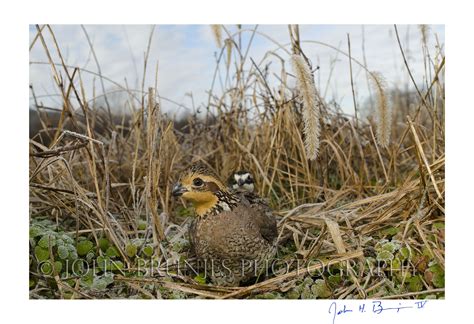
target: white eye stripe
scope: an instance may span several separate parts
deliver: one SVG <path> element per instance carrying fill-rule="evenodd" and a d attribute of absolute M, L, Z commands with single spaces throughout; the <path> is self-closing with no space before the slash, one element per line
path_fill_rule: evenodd
<path fill-rule="evenodd" d="M 237 183 L 240 180 L 244 181 L 244 182 L 250 179 L 251 179 L 251 175 L 248 173 L 244 173 L 246 174 L 234 174 L 234 179 Z"/>

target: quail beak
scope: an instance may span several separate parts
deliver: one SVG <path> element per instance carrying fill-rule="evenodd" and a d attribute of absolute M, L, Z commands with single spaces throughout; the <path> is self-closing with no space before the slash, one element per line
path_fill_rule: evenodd
<path fill-rule="evenodd" d="M 188 191 L 185 187 L 183 187 L 181 183 L 176 183 L 173 188 L 172 191 L 172 195 L 175 196 L 180 196 L 184 193 Z"/>
<path fill-rule="evenodd" d="M 241 179 L 240 178 L 237 182 L 239 186 L 241 186 L 245 184 L 245 180 Z"/>

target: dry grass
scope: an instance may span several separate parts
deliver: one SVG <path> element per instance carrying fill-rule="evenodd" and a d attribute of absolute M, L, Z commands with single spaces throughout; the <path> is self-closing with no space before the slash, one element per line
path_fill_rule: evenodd
<path fill-rule="evenodd" d="M 213 24 L 215 25 L 211 25 L 211 29 L 214 36 L 217 47 L 220 48 L 222 47 L 222 26 L 217 24 Z"/>
<path fill-rule="evenodd" d="M 248 169 L 255 175 L 259 194 L 268 198 L 279 219 L 280 246 L 279 257 L 285 260 L 299 260 L 313 271 L 330 266 L 346 267 L 343 283 L 331 288 L 331 298 L 399 297 L 414 298 L 444 292 L 423 276 L 421 291 L 413 292 L 395 288 L 391 276 L 370 274 L 366 267 L 367 252 L 385 238 L 398 241 L 417 255 L 426 255 L 444 269 L 444 231 L 435 229 L 434 224 L 444 223 L 444 53 L 436 52 L 428 65 L 431 71 L 427 89 L 420 92 L 412 107 L 393 102 L 393 118 L 381 117 L 376 124 L 372 117 L 355 119 L 326 104 L 317 115 L 305 113 L 309 99 L 299 102 L 295 91 L 285 81 L 294 76 L 286 74 L 290 63 L 283 60 L 278 91 L 271 90 L 260 66 L 255 64 L 243 74 L 245 56 L 235 55 L 239 62 L 229 65 L 231 55 L 227 53 L 227 73 L 233 73 L 222 95 L 211 89 L 205 117 L 190 116 L 179 123 L 163 117 L 154 87 L 139 95 L 129 90 L 130 103 L 136 107 L 131 115 L 118 122 L 90 101 L 80 81 L 82 71 L 49 61 L 64 101 L 59 122 L 51 126 L 42 106 L 36 106 L 42 125 L 41 135 L 30 139 L 30 219 L 48 217 L 76 237 L 86 235 L 98 245 L 101 237 L 105 237 L 115 245 L 125 266 L 123 272 L 132 271 L 136 266 L 134 259 L 127 254 L 126 247 L 133 239 L 144 238 L 154 246 L 154 259 L 161 262 L 187 256 L 187 250 L 173 250 L 172 245 L 185 239 L 188 222 L 187 210 L 179 209 L 183 202 L 171 199 L 171 189 L 180 172 L 194 161 L 202 160 L 224 178 L 236 169 Z M 136 294 L 146 298 L 164 298 L 158 288 L 178 292 L 182 298 L 241 298 L 274 293 L 281 296 L 297 286 L 309 274 L 297 271 L 292 264 L 288 272 L 272 275 L 246 287 L 226 288 L 200 284 L 184 272 L 166 276 L 158 269 L 144 278 L 116 274 L 114 282 L 125 285 L 125 295 Z M 53 287 L 64 287 L 74 298 L 113 297 L 121 296 L 106 293 L 95 295 L 78 284 L 71 286 L 58 276 L 54 285 L 45 284 L 44 276 L 32 270 L 31 276 L 39 279 L 31 290 L 33 299 L 44 289 L 52 290 L 52 297 L 63 298 L 65 293 Z M 308 129 L 306 119 L 321 119 L 321 129 Z M 307 137 L 317 137 L 320 143 L 314 148 L 304 142 Z M 61 57 L 60 46 L 52 48 L 43 42 L 45 52 L 55 51 Z M 235 41 L 226 50 L 244 52 Z M 40 42 L 42 33 L 53 32 L 50 28 L 38 28 Z M 146 221 L 146 229 L 139 229 L 139 221 Z M 316 258 L 322 260 L 321 264 L 310 263 Z M 421 259 L 412 262 L 417 270 Z"/>
<path fill-rule="evenodd" d="M 370 74 L 373 81 L 375 93 L 377 93 L 377 105 L 376 122 L 377 126 L 376 128 L 377 140 L 378 144 L 384 147 L 388 147 L 390 142 L 391 120 L 391 113 L 386 92 L 386 87 L 385 81 L 381 75 L 376 72 Z"/>
<path fill-rule="evenodd" d="M 310 67 L 301 55 L 294 54 L 292 57 L 292 65 L 296 76 L 299 94 L 302 99 L 303 105 L 304 137 L 307 156 L 310 160 L 314 160 L 317 158 L 320 142 L 320 105 L 318 100 L 319 96 L 316 89 Z"/>

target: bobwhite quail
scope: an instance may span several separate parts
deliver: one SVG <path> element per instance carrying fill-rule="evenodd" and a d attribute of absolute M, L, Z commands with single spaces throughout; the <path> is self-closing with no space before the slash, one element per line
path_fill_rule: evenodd
<path fill-rule="evenodd" d="M 277 234 L 276 221 L 268 205 L 255 194 L 248 194 L 244 192 L 234 192 L 230 190 L 221 182 L 216 174 L 202 164 L 195 164 L 183 173 L 172 192 L 174 196 L 179 196 L 193 203 L 197 216 L 189 230 L 191 245 L 198 259 L 204 262 L 206 275 L 210 276 L 211 281 L 215 284 L 223 286 L 235 286 L 242 282 L 259 275 L 270 266 L 276 252 L 276 244 Z"/>
<path fill-rule="evenodd" d="M 244 170 L 240 170 L 235 172 L 228 178 L 227 183 L 228 187 L 233 190 L 241 190 L 245 191 L 252 192 L 255 190 L 255 185 L 254 180 L 250 172 Z"/>

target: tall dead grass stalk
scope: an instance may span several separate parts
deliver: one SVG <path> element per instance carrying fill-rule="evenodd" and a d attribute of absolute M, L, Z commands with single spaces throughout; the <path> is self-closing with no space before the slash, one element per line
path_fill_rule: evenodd
<path fill-rule="evenodd" d="M 382 75 L 378 72 L 371 72 L 370 75 L 373 82 L 373 86 L 375 91 L 377 95 L 376 116 L 376 135 L 377 143 L 383 147 L 388 147 L 390 142 L 391 128 L 391 113 L 387 96 L 386 88 L 387 88 L 385 80 Z"/>
<path fill-rule="evenodd" d="M 218 48 L 222 48 L 222 26 L 218 24 L 213 24 L 211 25 L 210 25 L 215 41 Z"/>
<path fill-rule="evenodd" d="M 292 62 L 293 70 L 296 76 L 298 91 L 303 103 L 303 114 L 305 143 L 306 153 L 309 160 L 316 160 L 319 151 L 320 141 L 320 110 L 317 91 L 314 83 L 314 79 L 309 66 L 301 55 L 294 54 L 291 58 Z"/>
<path fill-rule="evenodd" d="M 226 64 L 227 70 L 229 70 L 231 61 L 231 57 L 232 51 L 233 43 L 232 39 L 228 38 L 226 40 L 225 38 L 226 56 Z"/>

